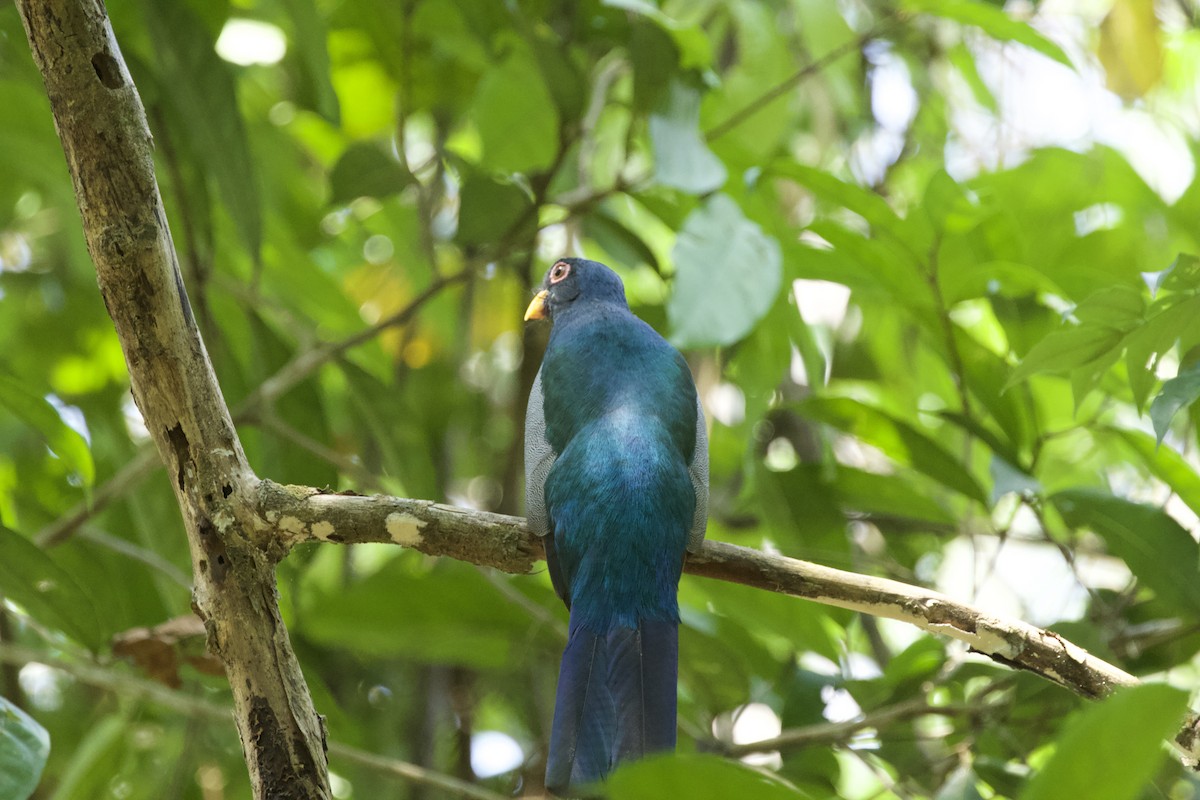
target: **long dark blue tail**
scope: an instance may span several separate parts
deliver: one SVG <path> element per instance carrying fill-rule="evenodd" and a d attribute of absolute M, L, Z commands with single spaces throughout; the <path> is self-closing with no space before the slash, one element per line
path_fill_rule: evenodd
<path fill-rule="evenodd" d="M 605 634 L 596 633 L 578 624 L 573 613 L 560 671 L 547 764 L 546 787 L 557 795 L 569 796 L 605 778 L 616 764 L 658 751 L 674 750 L 676 740 L 678 630 L 675 622 L 642 621 L 638 628 L 619 627 Z"/>

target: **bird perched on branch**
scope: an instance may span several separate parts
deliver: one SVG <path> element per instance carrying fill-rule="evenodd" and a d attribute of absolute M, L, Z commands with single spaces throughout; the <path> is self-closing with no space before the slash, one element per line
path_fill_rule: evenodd
<path fill-rule="evenodd" d="M 569 637 L 561 662 L 545 783 L 556 794 L 577 793 L 605 777 L 619 763 L 676 747 L 678 616 L 677 593 L 685 552 L 699 548 L 705 533 L 708 497 L 708 456 L 704 418 L 690 371 L 682 356 L 628 308 L 621 279 L 603 263 L 567 257 L 551 266 L 524 319 L 549 319 L 554 327 L 528 402 L 525 433 L 527 515 L 530 528 L 543 539 L 552 585 L 569 609 Z"/>

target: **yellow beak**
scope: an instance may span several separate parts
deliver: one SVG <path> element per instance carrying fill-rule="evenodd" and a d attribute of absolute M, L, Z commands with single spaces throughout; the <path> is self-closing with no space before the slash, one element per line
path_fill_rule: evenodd
<path fill-rule="evenodd" d="M 543 319 L 546 317 L 545 306 L 545 301 L 548 295 L 548 290 L 540 290 L 532 300 L 527 309 L 524 316 L 524 321 Z"/>

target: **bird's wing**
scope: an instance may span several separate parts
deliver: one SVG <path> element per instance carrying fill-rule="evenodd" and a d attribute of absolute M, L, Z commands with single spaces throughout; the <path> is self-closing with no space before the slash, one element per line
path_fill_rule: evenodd
<path fill-rule="evenodd" d="M 540 368 L 531 389 L 526 413 L 524 447 L 525 451 L 526 495 L 526 514 L 530 530 L 539 536 L 545 536 L 551 532 L 550 522 L 545 502 L 545 486 L 548 476 L 557 456 L 546 436 L 546 426 L 543 405 L 541 373 Z"/>
<path fill-rule="evenodd" d="M 558 456 L 547 439 L 540 368 L 531 389 L 527 409 L 525 427 L 526 512 L 528 528 L 543 540 L 547 564 L 553 586 L 560 597 L 570 607 L 568 588 L 556 552 L 552 524 L 545 501 L 545 485 L 551 469 Z"/>
<path fill-rule="evenodd" d="M 705 418 L 698 394 L 696 400 L 696 431 L 695 444 L 691 461 L 688 468 L 695 496 L 695 505 L 692 524 L 688 537 L 686 549 L 690 552 L 695 552 L 700 549 L 705 536 L 708 512 L 709 480 L 709 458 Z"/>

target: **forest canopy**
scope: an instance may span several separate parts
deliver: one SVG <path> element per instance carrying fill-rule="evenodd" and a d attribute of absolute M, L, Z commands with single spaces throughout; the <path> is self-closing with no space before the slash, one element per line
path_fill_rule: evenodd
<path fill-rule="evenodd" d="M 1200 405 L 1200 187 L 1194 166 L 1200 129 L 1200 39 L 1192 0 L 985 2 L 538 0 L 110 0 L 106 10 L 154 137 L 154 163 L 188 298 L 252 470 L 275 483 L 426 500 L 512 516 L 522 514 L 521 437 L 526 401 L 548 332 L 521 317 L 545 269 L 563 254 L 603 260 L 621 274 L 632 309 L 686 354 L 709 419 L 711 478 L 709 538 L 925 588 L 1052 631 L 1143 682 L 1096 701 L 908 624 L 691 575 L 680 584 L 679 756 L 636 763 L 612 778 L 611 797 L 898 798 L 1193 798 L 1200 782 L 1166 746 L 1183 724 L 1200 652 Z M 0 3 L 0 392 L 0 797 L 218 800 L 251 796 L 228 683 L 192 610 L 192 562 L 175 494 L 132 395 L 128 365 L 98 285 L 50 104 L 15 5 Z M 388 544 L 299 544 L 278 566 L 279 608 L 330 745 L 330 793 L 339 799 L 538 796 L 567 617 L 542 566 L 521 576 Z"/>

